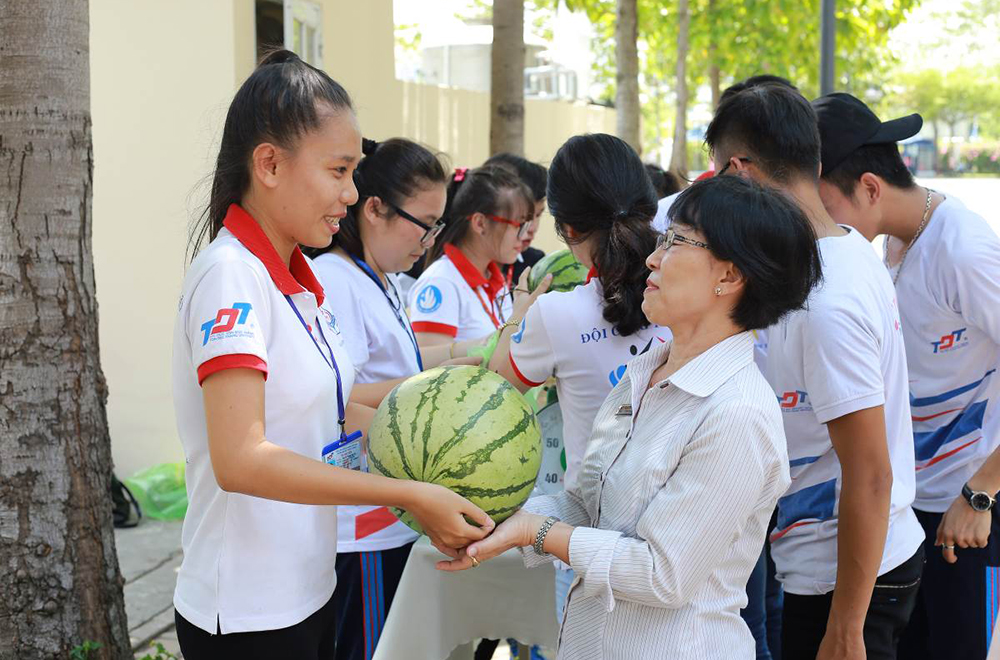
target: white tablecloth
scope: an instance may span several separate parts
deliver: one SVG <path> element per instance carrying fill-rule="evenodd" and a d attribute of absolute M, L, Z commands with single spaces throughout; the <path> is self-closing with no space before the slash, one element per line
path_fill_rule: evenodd
<path fill-rule="evenodd" d="M 528 570 L 524 568 L 520 553 L 514 549 L 482 564 L 477 568 L 455 573 L 448 573 L 435 569 L 435 562 L 447 558 L 433 548 L 426 537 L 421 537 L 414 546 L 404 571 L 375 653 L 374 660 L 444 660 L 457 647 L 479 638 L 497 639 L 514 638 L 525 644 L 556 648 L 558 635 L 554 603 L 554 569 L 549 565 Z"/>

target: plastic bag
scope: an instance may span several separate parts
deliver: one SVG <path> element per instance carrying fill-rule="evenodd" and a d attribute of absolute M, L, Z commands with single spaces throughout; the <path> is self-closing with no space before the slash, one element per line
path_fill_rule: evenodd
<path fill-rule="evenodd" d="M 160 464 L 138 472 L 124 481 L 140 505 L 144 514 L 150 518 L 161 520 L 182 520 L 185 515 L 188 503 L 185 479 L 184 462 Z"/>

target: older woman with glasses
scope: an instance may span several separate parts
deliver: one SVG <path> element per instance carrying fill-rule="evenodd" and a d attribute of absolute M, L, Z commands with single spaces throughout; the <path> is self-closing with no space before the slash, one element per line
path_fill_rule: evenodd
<path fill-rule="evenodd" d="M 785 314 L 801 307 L 822 273 L 814 233 L 799 207 L 781 195 L 738 177 L 718 177 L 697 183 L 680 195 L 670 211 L 672 225 L 645 263 L 650 271 L 641 307 L 651 323 L 670 327 L 674 339 L 634 359 L 597 414 L 577 485 L 560 494 L 534 498 L 486 538 L 438 565 L 443 571 L 471 568 L 512 547 L 522 547 L 528 567 L 558 558 L 572 566 L 577 576 L 569 595 L 558 657 L 576 660 L 655 658 L 755 658 L 754 640 L 738 613 L 746 603 L 745 584 L 758 558 L 771 512 L 791 481 L 781 417 L 776 397 L 754 363 L 751 330 L 776 324 Z"/>

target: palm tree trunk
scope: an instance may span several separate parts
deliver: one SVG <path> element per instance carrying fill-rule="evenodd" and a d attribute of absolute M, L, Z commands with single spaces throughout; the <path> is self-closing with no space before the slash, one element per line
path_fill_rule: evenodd
<path fill-rule="evenodd" d="M 709 47 L 708 51 L 710 67 L 709 68 L 709 75 L 713 113 L 718 107 L 721 96 L 721 74 L 720 67 L 718 63 L 718 46 L 715 28 L 717 21 L 716 6 L 717 0 L 708 0 L 707 12 L 711 30 Z"/>
<path fill-rule="evenodd" d="M 110 485 L 112 462 L 105 406 L 107 389 L 99 362 L 97 309 L 91 242 L 93 169 L 90 108 L 88 3 L 84 0 L 0 0 L 0 159 L 6 175 L 0 178 L 0 365 L 0 633 L 0 656 L 27 660 L 69 657 L 71 649 L 89 639 L 103 646 L 90 657 L 123 660 L 131 656 L 111 518 Z"/>
<path fill-rule="evenodd" d="M 682 176 L 686 176 L 688 170 L 686 136 L 686 114 L 688 102 L 688 93 L 686 75 L 686 60 L 689 47 L 689 29 L 690 17 L 688 0 L 678 0 L 678 26 L 677 49 L 676 88 L 676 108 L 673 146 L 670 164 L 670 169 Z"/>
<path fill-rule="evenodd" d="M 524 148 L 524 83 L 525 49 L 523 36 L 524 24 L 524 0 L 494 0 L 493 5 L 493 39 L 491 59 L 491 102 L 490 153 L 509 152 L 523 156 Z"/>
<path fill-rule="evenodd" d="M 640 154 L 642 150 L 640 128 L 639 85 L 638 80 L 639 69 L 637 47 L 638 32 L 637 23 L 637 0 L 617 0 L 616 29 L 616 127 L 618 136 L 632 146 Z"/>

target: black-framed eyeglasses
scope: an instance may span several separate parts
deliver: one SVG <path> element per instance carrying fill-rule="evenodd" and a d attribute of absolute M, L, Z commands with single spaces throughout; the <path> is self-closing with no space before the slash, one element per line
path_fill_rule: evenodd
<path fill-rule="evenodd" d="M 716 174 L 716 176 L 721 176 L 729 169 L 733 162 L 731 158 Z M 751 159 L 746 157 L 736 157 L 736 161 L 737 160 L 743 163 L 750 163 L 755 162 Z"/>
<path fill-rule="evenodd" d="M 442 232 L 446 225 L 444 221 L 440 220 L 433 225 L 429 225 L 418 219 L 397 206 L 390 203 L 387 205 L 394 210 L 399 216 L 412 223 L 424 229 L 425 233 L 420 240 L 421 245 L 427 245 L 433 240 Z"/>
<path fill-rule="evenodd" d="M 672 246 L 678 243 L 682 243 L 701 248 L 710 249 L 709 244 L 688 238 L 676 233 L 673 229 L 669 229 L 664 233 L 660 234 L 657 239 L 656 246 L 654 251 L 658 251 L 661 249 L 668 249 Z"/>

